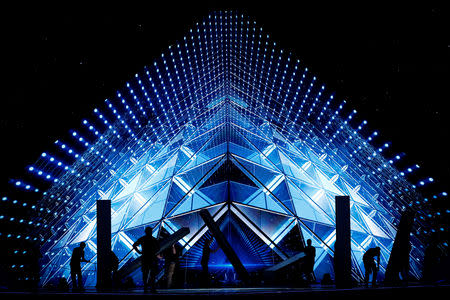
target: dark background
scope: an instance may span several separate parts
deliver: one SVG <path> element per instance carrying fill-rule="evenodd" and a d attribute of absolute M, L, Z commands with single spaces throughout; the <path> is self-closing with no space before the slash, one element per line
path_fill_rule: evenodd
<path fill-rule="evenodd" d="M 258 24 L 284 49 L 292 52 L 331 91 L 335 91 L 337 102 L 346 99 L 350 109 L 357 109 L 360 120 L 367 120 L 370 131 L 377 130 L 380 134 L 373 144 L 377 145 L 392 142 L 387 158 L 404 151 L 407 155 L 398 166 L 401 169 L 417 163 L 422 167 L 411 179 L 414 184 L 419 179 L 431 176 L 436 180 L 430 187 L 433 193 L 448 191 L 450 172 L 448 143 L 449 139 L 449 35 L 449 12 L 440 6 L 345 5 L 330 5 L 323 1 L 313 5 L 294 5 L 278 1 L 234 4 L 228 1 L 224 4 L 211 1 L 206 4 L 165 2 L 164 6 L 152 4 L 141 5 L 92 7 L 85 4 L 69 6 L 31 6 L 24 4 L 1 9 L 1 65 L 0 130 L 1 152 L 0 191 L 2 196 L 11 186 L 7 180 L 23 178 L 27 166 L 32 163 L 58 139 L 69 140 L 69 130 L 80 128 L 82 118 L 90 118 L 93 108 L 98 107 L 130 78 L 149 64 L 167 47 L 183 37 L 194 24 L 214 9 L 234 9 L 255 18 Z"/>

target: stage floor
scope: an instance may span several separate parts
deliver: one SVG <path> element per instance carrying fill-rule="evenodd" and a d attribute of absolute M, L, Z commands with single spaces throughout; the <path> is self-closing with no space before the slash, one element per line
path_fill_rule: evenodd
<path fill-rule="evenodd" d="M 450 289 L 450 285 L 436 285 L 432 286 L 422 285 L 417 285 L 405 287 L 384 287 L 370 288 L 359 287 L 348 289 L 337 289 L 333 286 L 325 287 L 319 285 L 306 288 L 282 288 L 278 287 L 270 288 L 227 288 L 193 289 L 158 289 L 156 294 L 151 293 L 139 288 L 122 291 L 98 291 L 94 288 L 88 288 L 82 292 L 67 292 L 53 291 L 41 289 L 33 292 L 1 291 L 0 295 L 15 297 L 44 297 L 48 299 L 77 298 L 81 297 L 86 298 L 109 297 L 107 298 L 144 297 L 151 297 L 151 299 L 173 297 L 184 297 L 207 298 L 212 297 L 215 299 L 251 297 L 264 298 L 293 298 L 328 299 L 331 297 L 344 297 L 348 299 L 358 298 L 363 299 L 375 299 L 386 300 L 398 297 L 402 300 L 417 299 L 422 299 L 426 296 L 430 297 L 449 294 Z"/>

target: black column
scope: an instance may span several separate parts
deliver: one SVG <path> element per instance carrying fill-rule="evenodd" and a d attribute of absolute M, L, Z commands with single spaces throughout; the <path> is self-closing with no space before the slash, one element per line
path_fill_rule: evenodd
<path fill-rule="evenodd" d="M 350 220 L 350 196 L 335 196 L 336 220 L 336 237 L 334 257 L 335 283 L 337 288 L 346 288 L 351 287 L 351 243 Z"/>
<path fill-rule="evenodd" d="M 110 288 L 112 284 L 111 277 L 111 265 L 110 261 L 111 243 L 111 200 L 97 200 L 97 287 L 102 289 L 106 288 Z"/>

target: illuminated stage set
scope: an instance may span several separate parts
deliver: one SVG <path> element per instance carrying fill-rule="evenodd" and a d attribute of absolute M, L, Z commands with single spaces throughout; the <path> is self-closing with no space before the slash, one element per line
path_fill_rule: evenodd
<path fill-rule="evenodd" d="M 39 218 L 35 235 L 41 241 L 40 286 L 46 286 L 65 276 L 70 281 L 70 260 L 73 249 L 82 242 L 86 242 L 85 257 L 91 261 L 82 265 L 84 285 L 93 288 L 97 282 L 97 201 L 111 200 L 111 248 L 118 258 L 123 278 L 131 277 L 137 286 L 142 285 L 142 272 L 133 265 L 140 255 L 131 248 L 147 226 L 152 227 L 154 236 L 162 239 L 180 230 L 186 230 L 177 244 L 182 251 L 177 271 L 182 287 L 196 287 L 201 269 L 202 248 L 206 240 L 213 237 L 211 248 L 219 250 L 211 254 L 209 269 L 215 286 L 238 286 L 264 276 L 266 270 L 301 254 L 309 238 L 316 250 L 314 277 L 319 283 L 326 273 L 334 278 L 337 196 L 349 196 L 349 206 L 351 278 L 362 283 L 365 273 L 362 256 L 371 247 L 381 247 L 379 281 L 384 278 L 403 211 L 416 211 L 414 224 L 410 230 L 410 277 L 420 279 L 423 263 L 428 211 L 421 206 L 426 200 L 394 165 L 399 156 L 390 159 L 382 156 L 389 143 L 376 148 L 370 144 L 378 132 L 367 133 L 366 121 L 355 122 L 356 110 L 344 114 L 345 101 L 339 100 L 291 53 L 284 51 L 252 18 L 232 12 L 215 12 L 194 26 L 182 40 L 172 45 L 121 88 L 94 111 L 96 119 L 81 119 L 81 129 L 71 131 L 72 139 L 86 150 L 81 153 L 62 140 L 55 141 L 56 146 L 75 158 L 75 163 L 66 165 L 49 152 L 44 152 L 28 172 L 53 183 L 38 203 Z M 278 276 L 287 282 L 300 275 L 287 271 Z M 222 240 L 212 229 L 215 225 L 222 234 Z M 21 181 L 17 186 L 34 189 Z M 87 135 L 97 137 L 90 143 Z M 232 248 L 224 249 L 223 242 Z M 158 278 L 163 279 L 162 268 Z"/>

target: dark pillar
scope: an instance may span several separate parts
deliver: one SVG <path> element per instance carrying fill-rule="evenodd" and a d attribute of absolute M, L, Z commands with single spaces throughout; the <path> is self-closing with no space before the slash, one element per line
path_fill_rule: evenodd
<path fill-rule="evenodd" d="M 351 243 L 350 220 L 350 196 L 335 196 L 336 220 L 336 238 L 334 256 L 334 265 L 336 288 L 346 288 L 351 287 Z"/>
<path fill-rule="evenodd" d="M 110 288 L 112 286 L 111 275 L 111 265 L 110 261 L 111 243 L 111 200 L 97 200 L 97 287 L 102 289 L 106 288 Z"/>
<path fill-rule="evenodd" d="M 414 221 L 415 212 L 406 210 L 408 211 L 403 211 L 400 221 L 391 252 L 385 274 L 385 283 L 390 284 L 394 284 L 400 281 L 399 273 L 402 273 L 402 277 L 407 277 L 409 270 L 409 256 L 411 248 L 410 241 L 410 235 Z M 407 278 L 402 279 L 406 282 Z"/>
<path fill-rule="evenodd" d="M 240 279 L 245 283 L 249 283 L 249 275 L 247 271 L 231 246 L 228 242 L 218 226 L 210 214 L 207 210 L 203 210 L 199 213 L 202 218 L 226 256 L 230 262 L 233 266 Z"/>

